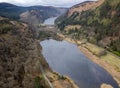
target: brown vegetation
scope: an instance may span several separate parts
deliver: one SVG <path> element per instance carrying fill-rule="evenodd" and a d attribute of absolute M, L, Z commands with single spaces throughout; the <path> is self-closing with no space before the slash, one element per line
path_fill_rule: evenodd
<path fill-rule="evenodd" d="M 0 76 L 0 88 L 34 88 L 34 79 L 38 74 L 40 75 L 41 73 L 39 69 L 39 63 L 38 61 L 40 57 L 39 57 L 38 53 L 35 52 L 39 52 L 38 51 L 35 40 L 34 40 L 32 35 L 31 30 L 29 30 L 27 25 L 23 23 L 15 21 L 12 21 L 12 24 L 11 21 L 8 19 L 2 18 L 2 20 L 0 20 L 1 23 L 2 21 L 2 24 L 0 23 L 2 26 L 0 29 L 2 31 L 7 31 L 5 32 L 1 32 L 0 37 Z M 6 24 L 11 25 L 10 28 L 10 30 L 8 30 L 9 28 L 8 26 L 6 30 Z M 11 27 L 12 25 L 12 29 Z"/>
<path fill-rule="evenodd" d="M 104 0 L 100 0 L 98 1 L 94 1 L 84 2 L 74 6 L 69 9 L 67 14 L 69 18 L 73 13 L 77 12 L 80 13 L 83 11 L 89 10 L 90 9 L 94 9 L 99 6 L 104 2 Z"/>

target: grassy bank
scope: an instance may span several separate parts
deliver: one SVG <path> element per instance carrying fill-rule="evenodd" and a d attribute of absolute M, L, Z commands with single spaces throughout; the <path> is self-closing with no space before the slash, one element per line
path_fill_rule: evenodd
<path fill-rule="evenodd" d="M 92 61 L 102 67 L 107 71 L 109 72 L 107 73 L 110 73 L 114 79 L 115 79 L 119 86 L 120 86 L 120 58 L 114 54 L 113 54 L 110 52 L 106 51 L 106 54 L 100 56 L 98 55 L 101 51 L 105 50 L 104 49 L 93 44 L 87 43 L 83 44 L 78 46 L 83 53 Z"/>
<path fill-rule="evenodd" d="M 105 61 L 111 65 L 116 69 L 116 71 L 120 72 L 120 57 L 119 57 L 115 55 L 110 52 L 109 53 L 108 50 L 106 54 L 99 57 L 99 59 L 100 59 Z M 104 50 L 104 49 L 95 45 L 88 43 L 87 43 L 83 45 L 85 46 L 84 47 L 88 49 L 92 54 L 97 55 L 102 51 Z M 91 49 L 91 47 L 92 47 L 92 48 Z"/>

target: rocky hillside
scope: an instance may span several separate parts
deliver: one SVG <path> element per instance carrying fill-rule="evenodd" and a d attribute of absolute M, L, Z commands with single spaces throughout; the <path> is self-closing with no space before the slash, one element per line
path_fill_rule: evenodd
<path fill-rule="evenodd" d="M 85 11 L 90 9 L 94 9 L 99 6 L 104 2 L 104 0 L 101 0 L 97 1 L 87 1 L 76 5 L 72 7 L 68 10 L 67 15 L 69 17 L 75 12 L 82 13 L 80 12 Z"/>
<path fill-rule="evenodd" d="M 75 5 L 68 9 L 66 13 L 60 16 L 56 21 L 57 24 L 61 22 L 62 20 L 64 23 L 65 20 L 63 19 L 67 19 L 68 17 L 68 19 L 72 17 L 73 17 L 73 13 L 75 17 L 75 14 L 79 13 L 80 15 L 80 13 L 91 9 L 92 10 L 101 5 L 104 1 L 105 0 L 99 0 L 97 1 L 86 1 L 79 4 Z"/>
<path fill-rule="evenodd" d="M 64 30 L 67 26 L 72 25 L 72 26 L 77 25 L 81 26 L 79 27 L 81 28 L 76 28 L 72 30 L 65 32 L 66 33 L 72 35 L 77 38 L 81 39 L 85 38 L 86 39 L 90 42 L 97 44 L 109 50 L 118 55 L 120 55 L 120 23 L 120 0 L 105 0 L 104 3 L 94 9 L 88 9 L 87 11 L 83 11 L 79 13 L 80 12 L 75 12 L 69 17 L 64 16 L 63 19 L 58 22 L 58 27 L 62 30 Z"/>
<path fill-rule="evenodd" d="M 33 26 L 33 24 L 35 29 L 36 27 L 36 26 L 44 21 L 44 18 L 39 14 L 43 13 L 39 10 L 30 10 L 25 12 L 24 12 L 20 14 L 20 20 L 24 22 L 28 23 L 28 24 Z"/>

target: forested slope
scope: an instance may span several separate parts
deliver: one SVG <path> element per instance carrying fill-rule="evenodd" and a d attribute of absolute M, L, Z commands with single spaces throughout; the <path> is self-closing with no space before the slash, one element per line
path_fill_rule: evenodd
<path fill-rule="evenodd" d="M 103 4 L 99 6 L 95 9 L 90 9 L 85 11 L 79 12 L 75 12 L 69 17 L 64 16 L 62 20 L 58 23 L 58 27 L 62 30 L 67 34 L 75 36 L 80 39 L 81 38 L 86 38 L 88 41 L 101 46 L 108 49 L 109 50 L 118 55 L 120 55 L 120 0 L 105 0 Z M 79 25 L 82 27 L 78 29 L 76 28 L 67 32 L 64 30 L 67 25 L 68 26 L 71 25 Z"/>

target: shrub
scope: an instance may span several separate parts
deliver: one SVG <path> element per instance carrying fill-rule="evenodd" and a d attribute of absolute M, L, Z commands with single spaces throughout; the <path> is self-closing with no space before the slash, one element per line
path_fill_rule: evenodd
<path fill-rule="evenodd" d="M 99 57 L 103 56 L 107 54 L 106 50 L 101 50 L 98 54 Z"/>
<path fill-rule="evenodd" d="M 9 24 L 3 24 L 2 26 L 1 24 L 0 30 L 0 34 L 5 34 L 13 29 L 13 26 Z"/>
<path fill-rule="evenodd" d="M 34 87 L 35 88 L 44 88 L 44 87 L 41 82 L 43 79 L 42 77 L 37 76 L 36 78 L 35 76 Z"/>
<path fill-rule="evenodd" d="M 66 77 L 62 75 L 59 75 L 59 79 L 64 80 L 66 79 Z"/>

